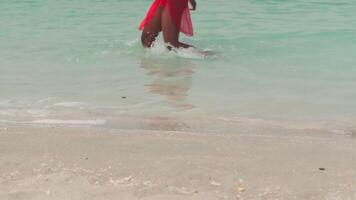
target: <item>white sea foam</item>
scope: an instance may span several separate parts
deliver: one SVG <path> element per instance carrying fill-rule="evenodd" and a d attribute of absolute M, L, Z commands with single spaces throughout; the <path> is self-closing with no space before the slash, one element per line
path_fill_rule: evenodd
<path fill-rule="evenodd" d="M 77 102 L 65 101 L 63 102 L 55 103 L 54 106 L 63 107 L 81 107 L 86 106 L 89 104 L 85 102 Z"/>
<path fill-rule="evenodd" d="M 31 110 L 27 110 L 26 112 L 33 117 L 43 117 L 48 115 L 50 111 L 45 109 L 29 109 Z"/>
<path fill-rule="evenodd" d="M 37 117 L 43 117 L 48 115 L 50 111 L 45 109 L 25 109 L 21 110 L 17 109 L 2 109 L 4 110 L 0 110 L 0 115 L 7 116 L 20 116 Z"/>
<path fill-rule="evenodd" d="M 203 59 L 207 57 L 208 56 L 204 53 L 205 52 L 194 48 L 180 48 L 178 49 L 173 50 L 176 52 L 179 57 L 195 59 Z"/>
<path fill-rule="evenodd" d="M 149 54 L 150 55 L 156 55 L 170 57 L 178 57 L 192 59 L 204 59 L 211 56 L 211 53 L 208 52 L 213 52 L 209 49 L 205 50 L 201 50 L 194 48 L 173 48 L 170 52 L 167 48 L 167 44 L 164 43 L 159 40 L 154 44 L 154 46 L 153 47 L 147 50 L 147 51 Z"/>
<path fill-rule="evenodd" d="M 106 120 L 99 119 L 95 120 L 71 120 L 53 119 L 43 119 L 39 120 L 35 120 L 30 123 L 39 124 L 52 124 L 69 125 L 102 125 L 106 123 Z"/>

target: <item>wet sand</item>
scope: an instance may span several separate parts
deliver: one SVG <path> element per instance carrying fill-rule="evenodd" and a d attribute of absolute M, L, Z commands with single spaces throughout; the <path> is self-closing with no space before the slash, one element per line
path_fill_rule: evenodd
<path fill-rule="evenodd" d="M 314 133 L 310 131 L 294 133 L 285 130 L 285 134 L 264 133 L 249 134 L 236 130 L 230 134 L 208 133 L 194 133 L 175 131 L 112 130 L 101 128 L 59 127 L 61 126 L 0 125 L 0 200 L 33 200 L 52 199 L 56 200 L 103 199 L 133 200 L 137 199 L 150 200 L 170 199 L 174 200 L 245 199 L 338 199 L 347 200 L 356 199 L 356 140 L 352 135 L 333 136 Z"/>

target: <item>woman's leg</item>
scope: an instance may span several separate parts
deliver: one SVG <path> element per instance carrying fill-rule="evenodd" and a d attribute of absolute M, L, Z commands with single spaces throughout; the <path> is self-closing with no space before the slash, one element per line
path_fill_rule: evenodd
<path fill-rule="evenodd" d="M 163 38 L 165 43 L 167 43 L 176 48 L 181 48 L 179 47 L 186 48 L 193 47 L 190 45 L 179 42 L 179 29 L 175 24 L 167 8 L 168 7 L 165 7 L 162 12 L 162 18 L 161 25 L 163 33 Z"/>
<path fill-rule="evenodd" d="M 164 7 L 160 6 L 152 18 L 149 22 L 149 23 L 145 25 L 143 32 L 142 30 L 141 41 L 143 46 L 147 48 L 150 48 L 158 35 L 160 31 L 162 31 L 161 23 L 161 19 L 163 8 Z"/>
<path fill-rule="evenodd" d="M 179 31 L 175 24 L 174 23 L 170 14 L 167 8 L 164 8 L 162 12 L 161 24 L 162 26 L 163 36 L 164 42 L 169 44 L 177 48 L 179 47 Z"/>

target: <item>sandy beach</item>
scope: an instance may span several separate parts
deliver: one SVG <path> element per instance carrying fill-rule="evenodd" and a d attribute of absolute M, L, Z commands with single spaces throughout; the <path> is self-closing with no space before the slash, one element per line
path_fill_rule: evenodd
<path fill-rule="evenodd" d="M 35 200 L 50 199 L 57 200 L 102 199 L 108 200 L 113 199 L 128 200 L 141 199 L 145 200 L 172 199 L 192 200 L 223 199 L 333 199 L 351 200 L 356 198 L 356 141 L 354 135 L 331 135 L 319 133 L 313 134 L 312 130 L 304 133 L 298 132 L 283 135 L 261 130 L 266 134 L 250 134 L 240 133 L 238 129 L 232 134 L 200 133 L 173 131 L 112 130 L 102 128 L 17 125 L 1 124 L 0 129 L 0 200 Z"/>

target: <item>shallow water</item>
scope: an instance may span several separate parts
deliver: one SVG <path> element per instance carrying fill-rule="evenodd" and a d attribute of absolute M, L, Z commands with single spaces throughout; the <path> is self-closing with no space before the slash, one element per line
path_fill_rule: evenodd
<path fill-rule="evenodd" d="M 0 121 L 18 123 L 102 125 L 119 128 L 125 127 L 148 128 L 132 121 L 153 120 L 165 128 L 175 130 L 171 125 L 172 119 L 184 119 L 188 121 L 205 121 L 202 126 L 208 130 L 210 121 L 249 122 L 305 125 L 339 127 L 346 130 L 354 126 L 356 119 L 356 20 L 356 2 L 349 0 L 333 1 L 329 0 L 265 1 L 246 0 L 198 1 L 198 11 L 193 13 L 195 37 L 189 38 L 182 36 L 182 40 L 203 49 L 217 52 L 215 56 L 203 57 L 194 50 L 180 50 L 176 53 L 165 51 L 161 42 L 154 49 L 147 51 L 142 49 L 139 40 L 138 24 L 143 17 L 151 1 L 147 0 L 98 0 L 68 1 L 19 0 L 15 1 L 0 1 Z"/>

